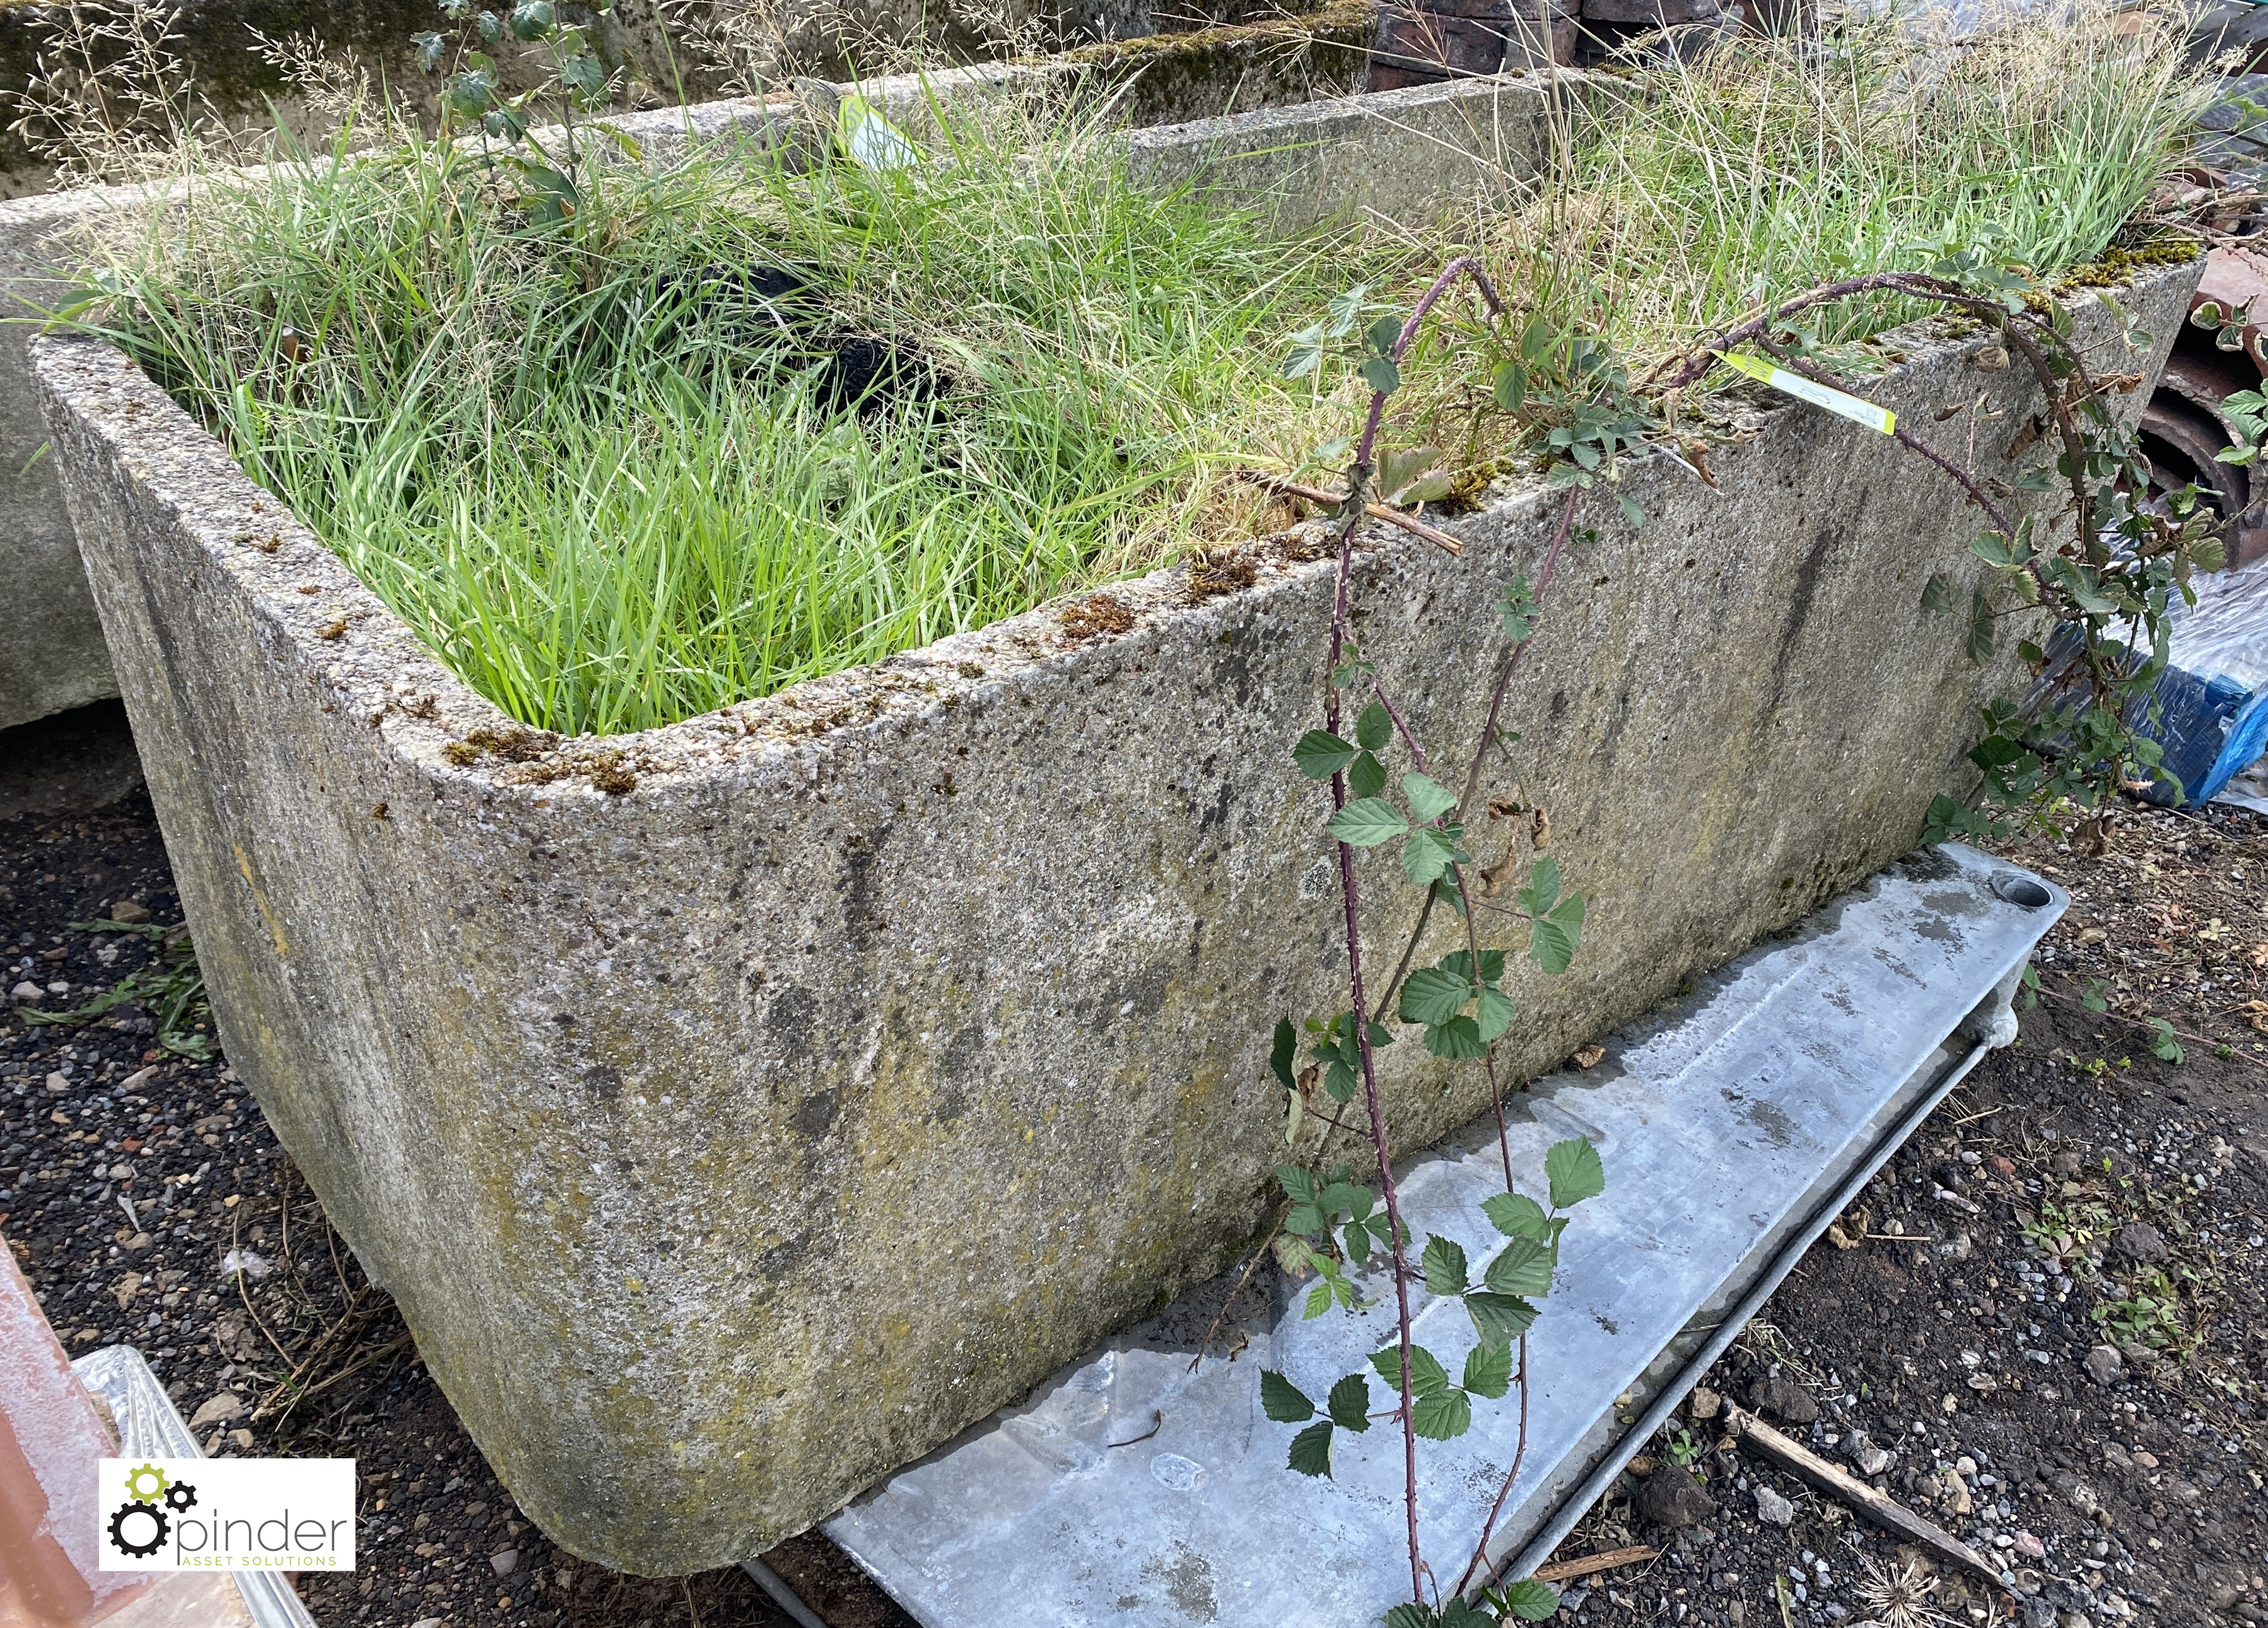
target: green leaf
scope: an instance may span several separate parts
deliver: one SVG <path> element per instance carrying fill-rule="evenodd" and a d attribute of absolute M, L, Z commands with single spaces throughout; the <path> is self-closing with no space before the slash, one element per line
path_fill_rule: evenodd
<path fill-rule="evenodd" d="M 1566 972 L 1577 950 L 1586 908 L 1584 896 L 1575 894 L 1564 900 L 1549 913 L 1531 924 L 1529 950 L 1534 960 L 1545 973 L 1555 976 Z"/>
<path fill-rule="evenodd" d="M 603 65 L 595 55 L 586 53 L 568 58 L 560 67 L 560 78 L 568 89 L 587 106 L 604 102 L 608 94 L 607 72 Z"/>
<path fill-rule="evenodd" d="M 1403 776 L 1402 786 L 1419 823 L 1430 823 L 1454 809 L 1457 804 L 1456 797 L 1441 787 L 1428 776 L 1418 771 Z"/>
<path fill-rule="evenodd" d="M 1508 413 L 1520 411 L 1527 400 L 1528 379 L 1526 369 L 1518 361 L 1506 360 L 1496 368 L 1492 383 L 1493 398 L 1499 409 Z"/>
<path fill-rule="evenodd" d="M 1468 1016 L 1457 1016 L 1443 1023 L 1428 1027 L 1425 1035 L 1425 1049 L 1432 1055 L 1449 1060 L 1466 1060 L 1483 1057 L 1486 1050 L 1475 1020 Z"/>
<path fill-rule="evenodd" d="M 1327 1280 L 1319 1282 L 1309 1291 L 1303 1307 L 1303 1320 L 1313 1320 L 1324 1315 L 1330 1309 L 1333 1300 L 1333 1290 L 1330 1283 Z"/>
<path fill-rule="evenodd" d="M 521 0 L 521 4 L 514 5 L 511 16 L 511 27 L 515 37 L 522 41 L 536 40 L 550 30 L 556 20 L 554 8 L 549 0 Z"/>
<path fill-rule="evenodd" d="M 1416 886 L 1427 886 L 1441 876 L 1457 858 L 1456 842 L 1440 829 L 1423 825 L 1411 832 L 1410 840 L 1402 852 L 1402 863 L 1406 875 Z"/>
<path fill-rule="evenodd" d="M 2172 1025 L 2165 1019 L 2154 1017 L 2148 1020 L 2154 1035 L 2150 1050 L 2154 1056 L 2171 1063 L 2179 1064 L 2184 1061 L 2185 1053 L 2176 1038 Z"/>
<path fill-rule="evenodd" d="M 1388 772 L 1374 754 L 1365 751 L 1356 758 L 1347 773 L 1348 788 L 1355 799 L 1374 798 L 1383 792 L 1388 782 Z"/>
<path fill-rule="evenodd" d="M 1289 1017 L 1279 1020 L 1274 1032 L 1270 1057 L 1270 1068 L 1285 1090 L 1296 1089 L 1297 1031 Z"/>
<path fill-rule="evenodd" d="M 1576 1137 L 1554 1144 L 1547 1152 L 1545 1162 L 1552 1208 L 1563 1210 L 1604 1192 L 1605 1181 L 1602 1160 L 1595 1146 L 1585 1138 Z"/>
<path fill-rule="evenodd" d="M 1403 318 L 1394 314 L 1387 314 L 1375 319 L 1366 331 L 1365 337 L 1371 350 L 1381 355 L 1389 355 L 1399 340 L 1404 323 Z"/>
<path fill-rule="evenodd" d="M 1469 1352 L 1463 1367 L 1462 1388 L 1470 1394 L 1491 1399 L 1499 1399 L 1508 1392 L 1513 1373 L 1513 1353 L 1509 1343 L 1484 1340 Z"/>
<path fill-rule="evenodd" d="M 1521 909 L 1532 916 L 1541 917 L 1547 913 L 1559 899 L 1562 885 L 1561 871 L 1556 858 L 1547 856 L 1536 862 L 1532 868 L 1530 883 L 1518 889 L 1517 895 Z"/>
<path fill-rule="evenodd" d="M 1327 1402 L 1327 1411 L 1332 1421 L 1342 1428 L 1359 1433 L 1369 1429 L 1370 1394 L 1366 1377 L 1359 1372 L 1344 1376 L 1333 1386 Z"/>
<path fill-rule="evenodd" d="M 1548 1242 L 1550 1235 L 1549 1219 L 1543 1206 L 1534 1198 L 1517 1193 L 1507 1192 L 1493 1196 L 1483 1203 L 1482 1209 L 1499 1232 L 1509 1237 L 1525 1237 Z"/>
<path fill-rule="evenodd" d="M 1325 1091 L 1335 1101 L 1344 1104 L 1350 1101 L 1359 1083 L 1359 1077 L 1354 1064 L 1335 1057 L 1325 1072 L 1323 1082 Z"/>
<path fill-rule="evenodd" d="M 1512 1341 L 1528 1330 L 1536 1320 L 1537 1309 L 1524 1299 L 1488 1291 L 1474 1291 L 1464 1295 L 1464 1304 L 1482 1339 L 1499 1344 Z"/>
<path fill-rule="evenodd" d="M 1445 1367 L 1423 1347 L 1413 1344 L 1410 1348 L 1411 1389 L 1415 1395 L 1432 1395 L 1450 1387 Z M 1369 1359 L 1373 1368 L 1398 1396 L 1402 1387 L 1401 1352 L 1398 1344 L 1373 1352 Z"/>
<path fill-rule="evenodd" d="M 1512 1000 L 1494 988 L 1484 988 L 1478 998 L 1477 1025 L 1480 1037 L 1484 1042 L 1491 1042 L 1507 1030 L 1515 1013 Z"/>
<path fill-rule="evenodd" d="M 1532 634 L 1538 610 L 1537 602 L 1526 578 L 1515 578 L 1501 589 L 1498 608 L 1506 626 L 1507 637 L 1516 643 L 1524 642 Z"/>
<path fill-rule="evenodd" d="M 1439 1235 L 1429 1235 L 1421 1257 L 1421 1266 L 1428 1289 L 1438 1296 L 1447 1297 L 1462 1293 L 1468 1285 L 1468 1261 L 1462 1247 L 1453 1240 Z"/>
<path fill-rule="evenodd" d="M 1313 1237 L 1325 1230 L 1329 1221 L 1319 1206 L 1312 1203 L 1296 1203 L 1287 1211 L 1283 1225 L 1286 1232 L 1300 1237 Z"/>
<path fill-rule="evenodd" d="M 1365 708 L 1357 719 L 1356 729 L 1357 739 L 1362 748 L 1373 753 L 1382 750 L 1391 740 L 1394 731 L 1392 715 L 1381 703 L 1374 701 Z"/>
<path fill-rule="evenodd" d="M 1303 1167 L 1287 1164 L 1276 1167 L 1275 1172 L 1279 1184 L 1286 1197 L 1298 1200 L 1312 1202 L 1316 1197 L 1316 1184 L 1313 1174 Z"/>
<path fill-rule="evenodd" d="M 1344 1230 L 1344 1246 L 1350 1263 L 1359 1268 L 1366 1263 L 1373 1248 L 1373 1235 L 1367 1225 L 1360 1221 L 1349 1223 Z"/>
<path fill-rule="evenodd" d="M 1324 1188 L 1319 1196 L 1318 1204 L 1328 1215 L 1335 1217 L 1343 1212 L 1351 1212 L 1359 1215 L 1367 1213 L 1368 1190 L 1348 1181 L 1334 1180 Z"/>
<path fill-rule="evenodd" d="M 1366 850 L 1403 835 L 1409 828 L 1400 812 L 1381 798 L 1370 797 L 1351 801 L 1337 811 L 1329 823 L 1329 830 L 1338 840 Z"/>
<path fill-rule="evenodd" d="M 1363 306 L 1367 300 L 1368 284 L 1356 284 L 1335 297 L 1327 304 L 1327 336 L 1334 338 L 1342 337 L 1352 331 Z"/>
<path fill-rule="evenodd" d="M 1984 587 L 1980 584 L 1973 590 L 1968 626 L 1964 644 L 1965 652 L 1973 663 L 1981 665 L 1992 659 L 1995 647 L 1995 634 L 1991 603 Z"/>
<path fill-rule="evenodd" d="M 1382 395 L 1393 394 L 1399 387 L 1401 379 L 1400 368 L 1390 357 L 1376 354 L 1360 364 L 1359 372 L 1364 380 L 1376 393 Z"/>
<path fill-rule="evenodd" d="M 1471 1401 L 1464 1392 L 1454 1388 L 1418 1396 L 1411 1413 L 1415 1435 L 1428 1440 L 1447 1440 L 1457 1438 L 1469 1430 L 1472 1420 Z"/>
<path fill-rule="evenodd" d="M 1500 1595 L 1506 1611 L 1525 1621 L 1547 1621 L 1559 1611 L 1561 1596 L 1549 1585 L 1530 1578 L 1510 1583 L 1502 1589 Z"/>
<path fill-rule="evenodd" d="M 1298 1433 L 1291 1442 L 1287 1460 L 1288 1467 L 1298 1473 L 1329 1477 L 1331 1473 L 1331 1454 L 1333 1426 L 1329 1421 L 1318 1421 Z"/>
<path fill-rule="evenodd" d="M 1307 731 L 1292 748 L 1295 762 L 1303 775 L 1312 780 L 1325 780 L 1346 767 L 1358 755 L 1358 748 L 1333 733 L 1319 729 Z"/>
<path fill-rule="evenodd" d="M 1952 580 L 1947 572 L 1933 573 L 1925 585 L 1920 601 L 1920 609 L 1929 613 L 1945 613 L 1954 608 L 1955 600 Z"/>
<path fill-rule="evenodd" d="M 1490 1263 L 1484 1276 L 1488 1290 L 1501 1294 L 1521 1296 L 1547 1295 L 1551 1285 L 1552 1256 L 1545 1243 L 1531 1236 L 1515 1235 Z"/>
<path fill-rule="evenodd" d="M 1261 1397 L 1264 1412 L 1270 1419 L 1278 1422 L 1298 1423 L 1312 1418 L 1315 1411 L 1309 1398 L 1280 1372 L 1263 1369 L 1261 1376 Z"/>
<path fill-rule="evenodd" d="M 1391 1608 L 1381 1619 L 1382 1628 L 1439 1628 L 1438 1620 L 1430 1609 L 1420 1604 L 1404 1603 Z"/>
<path fill-rule="evenodd" d="M 1405 979 L 1399 997 L 1399 1014 L 1405 1022 L 1430 1024 L 1444 1023 L 1460 1013 L 1472 998 L 1473 987 L 1469 978 L 1443 966 L 1417 969 Z"/>

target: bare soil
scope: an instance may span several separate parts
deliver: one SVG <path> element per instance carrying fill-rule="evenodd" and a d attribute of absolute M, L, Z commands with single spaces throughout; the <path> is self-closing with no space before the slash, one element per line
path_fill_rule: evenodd
<path fill-rule="evenodd" d="M 2268 1352 L 2268 821 L 2217 809 L 2205 817 L 2133 810 L 2100 859 L 2037 845 L 2012 856 L 2052 874 L 2078 896 L 2042 961 L 2043 994 L 2015 1046 L 1986 1060 L 1811 1254 L 1707 1381 L 1840 1462 L 1874 1444 L 1893 1455 L 1874 1484 L 2006 1563 L 2016 1587 L 1989 1587 L 1880 1533 L 1734 1444 L 1691 1404 L 1640 1461 L 1651 1473 L 1697 1472 L 1714 1511 L 1674 1529 L 1639 1515 L 1626 1477 L 1560 1550 L 1562 1560 L 1642 1543 L 1659 1557 L 1570 1583 L 1566 1614 L 1580 1624 L 2102 1624 L 2268 1622 L 2268 1444 L 2261 1425 Z M 122 1341 L 142 1348 L 212 1454 L 353 1455 L 363 1486 L 362 1566 L 351 1576 L 304 1580 L 306 1602 L 326 1624 L 762 1627 L 790 1620 L 739 1570 L 656 1581 L 613 1573 L 556 1550 L 517 1511 L 426 1374 L 389 1300 L 367 1282 L 227 1064 L 166 1050 L 155 1010 L 129 1004 L 81 1027 L 0 1019 L 0 1228 L 74 1352 Z M 161 954 L 145 939 L 72 926 L 119 913 L 177 923 L 180 909 L 146 797 L 116 797 L 115 726 L 51 732 L 38 753 L 1 745 L 0 992 L 34 981 L 47 1011 L 81 1006 Z M 833 1547 L 814 1536 L 766 1558 L 835 1628 L 907 1628 L 909 1621 Z M 2152 1016 L 2175 1024 L 2180 1062 L 2153 1055 Z M 1786 1525 L 1759 1519 L 1760 1492 L 1786 1499 Z M 192 1012 L 173 1039 L 191 1052 L 205 1043 Z"/>

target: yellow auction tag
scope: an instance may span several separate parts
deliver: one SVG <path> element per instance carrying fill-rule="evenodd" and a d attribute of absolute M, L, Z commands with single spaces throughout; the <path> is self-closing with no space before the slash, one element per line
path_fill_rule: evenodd
<path fill-rule="evenodd" d="M 1745 354 L 1712 352 L 1728 365 L 1777 389 L 1887 435 L 1894 433 L 1896 420 L 1894 412 L 1782 368 L 1759 357 Z"/>

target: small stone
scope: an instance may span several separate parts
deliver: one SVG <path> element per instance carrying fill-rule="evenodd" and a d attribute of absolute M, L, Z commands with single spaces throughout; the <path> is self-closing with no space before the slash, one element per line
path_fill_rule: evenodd
<path fill-rule="evenodd" d="M 2043 1596 L 2036 1595 L 2020 1601 L 2020 1618 L 2023 1628 L 2058 1628 L 2058 1613 L 2055 1606 Z"/>
<path fill-rule="evenodd" d="M 1973 1477 L 1978 1474 L 1978 1467 L 1973 1457 L 1964 1454 L 1956 1458 L 1954 1468 L 1956 1474 L 1963 1477 Z"/>
<path fill-rule="evenodd" d="M 2020 1531 L 2015 1535 L 2014 1547 L 2017 1552 L 2029 1558 L 2036 1559 L 2044 1558 L 2045 1552 L 2043 1544 L 2039 1538 L 2028 1531 Z"/>
<path fill-rule="evenodd" d="M 1658 1524 L 1672 1529 L 1694 1525 L 1715 1512 L 1717 1506 L 1697 1479 L 1688 1470 L 1666 1464 L 1645 1479 L 1632 1502 L 1638 1513 Z"/>
<path fill-rule="evenodd" d="M 70 987 L 69 982 L 63 980 L 53 980 L 47 985 L 48 992 L 56 996 L 67 996 Z"/>
<path fill-rule="evenodd" d="M 2081 1156 L 2075 1150 L 2065 1149 L 2055 1153 L 2050 1160 L 2049 1168 L 2055 1175 L 2066 1177 L 2076 1175 L 2082 1168 Z"/>
<path fill-rule="evenodd" d="M 110 906 L 110 919 L 126 924 L 146 924 L 151 919 L 150 911 L 144 904 L 128 897 L 115 902 Z"/>
<path fill-rule="evenodd" d="M 199 1407 L 188 1422 L 190 1430 L 200 1430 L 209 1425 L 231 1423 L 243 1415 L 244 1408 L 241 1400 L 233 1393 L 224 1391 L 217 1394 Z"/>
<path fill-rule="evenodd" d="M 1852 1455 L 1852 1462 L 1861 1476 L 1871 1478 L 1884 1474 L 1891 1465 L 1892 1454 L 1868 1441 L 1862 1446 L 1856 1448 Z"/>
<path fill-rule="evenodd" d="M 1809 1425 L 1821 1418 L 1817 1402 L 1783 1373 L 1776 1371 L 1752 1383 L 1749 1394 L 1750 1404 L 1760 1411 L 1770 1412 L 1788 1422 L 1798 1425 Z"/>
<path fill-rule="evenodd" d="M 11 998 L 18 1003 L 36 1005 L 44 999 L 45 992 L 39 985 L 28 980 L 18 981 L 11 991 Z"/>
<path fill-rule="evenodd" d="M 228 1433 L 228 1440 L 240 1451 L 250 1452 L 255 1445 L 253 1433 L 247 1429 L 239 1428 Z"/>
<path fill-rule="evenodd" d="M 1794 1507 L 1792 1502 L 1770 1487 L 1759 1484 L 1754 1490 L 1757 1518 L 1765 1524 L 1786 1528 L 1791 1525 L 1794 1517 Z"/>
<path fill-rule="evenodd" d="M 2137 1449 L 2132 1452 L 2131 1456 L 2133 1465 L 2145 1470 L 2154 1470 L 2159 1467 L 2160 1462 L 2155 1455 L 2145 1450 Z"/>
<path fill-rule="evenodd" d="M 2062 1628 L 2094 1628 L 2091 1620 L 2085 1613 L 2074 1610 L 2065 1613 L 2062 1618 Z"/>
<path fill-rule="evenodd" d="M 70 1085 L 70 1078 L 60 1072 L 48 1073 L 45 1079 L 46 1088 L 52 1094 L 61 1094 L 68 1092 Z"/>
<path fill-rule="evenodd" d="M 1954 1474 L 1948 1472 L 1939 1477 L 1947 1509 L 1957 1515 L 1967 1515 L 1972 1513 L 1974 1506 L 1973 1498 L 1966 1485 Z"/>
<path fill-rule="evenodd" d="M 501 1578 L 508 1576 L 518 1568 L 519 1558 L 519 1551 L 515 1549 L 508 1549 L 490 1555 L 488 1560 L 496 1574 Z"/>
<path fill-rule="evenodd" d="M 122 1093 L 136 1091 L 154 1079 L 159 1072 L 156 1065 L 149 1065 L 129 1075 L 120 1082 L 118 1088 Z"/>
<path fill-rule="evenodd" d="M 1688 1403 L 1688 1417 L 1696 1421 L 1714 1419 L 1721 1411 L 1722 1398 L 1717 1392 L 1705 1386 L 1697 1386 L 1690 1394 Z"/>
<path fill-rule="evenodd" d="M 2133 1222 L 2122 1227 L 2114 1236 L 2114 1248 L 2125 1257 L 2141 1263 L 2160 1263 L 2170 1258 L 2170 1251 L 2157 1228 L 2146 1222 Z"/>
<path fill-rule="evenodd" d="M 2130 1340 L 2122 1343 L 2118 1348 L 2125 1362 L 2144 1366 L 2151 1366 L 2161 1360 L 2160 1353 L 2139 1341 Z"/>
<path fill-rule="evenodd" d="M 439 1617 L 429 1617 L 421 1619 L 411 1624 L 411 1628 L 445 1628 L 444 1619 Z"/>

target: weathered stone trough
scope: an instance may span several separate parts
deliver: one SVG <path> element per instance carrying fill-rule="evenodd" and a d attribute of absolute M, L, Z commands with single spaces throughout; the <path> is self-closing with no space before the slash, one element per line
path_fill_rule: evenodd
<path fill-rule="evenodd" d="M 1467 80 L 1395 100 L 1363 97 L 1377 11 L 1371 0 L 1334 0 L 1316 11 L 1159 34 L 1142 0 L 1093 0 L 1059 11 L 1057 39 L 1101 38 L 1048 57 L 867 82 L 858 88 L 902 121 L 919 122 L 926 101 L 1012 83 L 1073 82 L 1112 99 L 1155 173 L 1167 177 L 1226 157 L 1256 188 L 1268 186 L 1311 216 L 1327 199 L 1351 208 L 1382 203 L 1390 215 L 1406 193 L 1439 203 L 1455 171 L 1509 155 L 1511 173 L 1529 173 L 1535 94 Z M 17 475 L 0 499 L 0 571 L 11 590 L 0 602 L 0 729 L 119 693 L 51 466 L 39 453 L 47 434 L 23 361 L 29 323 L 0 325 L 0 459 Z M 32 317 L 52 304 L 81 261 L 77 234 L 89 220 L 137 200 L 138 188 L 104 186 L 12 198 L 0 206 L 0 316 Z M 251 114 L 304 124 L 250 50 L 249 26 L 278 38 L 304 26 L 287 0 L 227 0 L 188 17 L 180 48 L 200 86 L 236 124 Z M 429 93 L 438 82 L 416 70 L 412 37 L 437 22 L 430 0 L 365 0 L 324 20 L 329 41 L 403 93 Z M 736 98 L 616 116 L 608 121 L 652 150 L 684 132 L 711 136 L 733 129 L 789 139 L 793 98 L 768 103 Z M 643 8 L 622 8 L 608 48 L 646 82 L 713 96 L 714 81 L 683 77 L 688 60 Z M 0 85 L 23 85 L 35 57 L 39 7 L 0 10 Z M 0 196 L 42 181 L 13 135 L 0 134 Z M 1422 183 L 1387 199 L 1372 197 L 1371 169 L 1381 144 Z M 1256 111 L 1305 105 L 1303 129 L 1249 139 Z M 903 23 L 902 8 L 858 0 L 831 9 L 845 19 Z M 1204 13 L 1234 18 L 1241 8 L 1229 0 Z M 526 88 L 506 52 L 504 84 Z M 1026 21 L 1024 0 L 1012 0 L 1007 15 Z"/>
<path fill-rule="evenodd" d="M 61 475 L 230 1057 L 363 1263 L 402 1305 L 426 1363 L 526 1511 L 572 1551 L 630 1571 L 668 1573 L 736 1560 L 816 1520 L 1223 1263 L 1261 1219 L 1283 1123 L 1267 1045 L 1278 1015 L 1336 1011 L 1344 994 L 1317 797 L 1288 754 L 1317 711 L 1330 568 L 1307 534 L 1254 540 L 1249 586 L 1207 595 L 1178 569 L 662 730 L 590 742 L 526 732 L 460 683 L 304 527 L 119 353 L 97 343 L 43 337 L 30 350 Z M 1930 796 L 1961 779 L 1974 704 L 1993 687 L 1917 603 L 1930 572 L 1962 570 L 1973 523 L 1955 488 L 1871 431 L 1797 407 L 1717 460 L 1715 490 L 1667 461 L 1632 475 L 1644 533 L 1599 502 L 1510 701 L 1528 802 L 1547 805 L 1570 880 L 1593 899 L 1583 954 L 1566 977 L 1524 983 L 1506 1054 L 1514 1077 L 1531 1078 L 1910 847 Z M 1387 534 L 1361 555 L 1359 630 L 1427 742 L 1461 748 L 1478 726 L 1499 583 L 1539 564 L 1558 505 L 1530 491 L 1461 521 L 1462 558 Z M 1994 461 L 2033 408 L 2019 371 L 1978 372 L 1974 341 L 1912 331 L 1877 394 L 1911 422 L 1989 394 L 1979 458 Z M 1478 1111 L 1485 1086 L 1404 1043 L 1383 1054 L 1398 1145 L 1420 1148 Z M 2121 297 L 2164 352 L 2197 272 L 2146 275 Z M 1525 819 L 1478 831 L 1491 864 Z"/>

